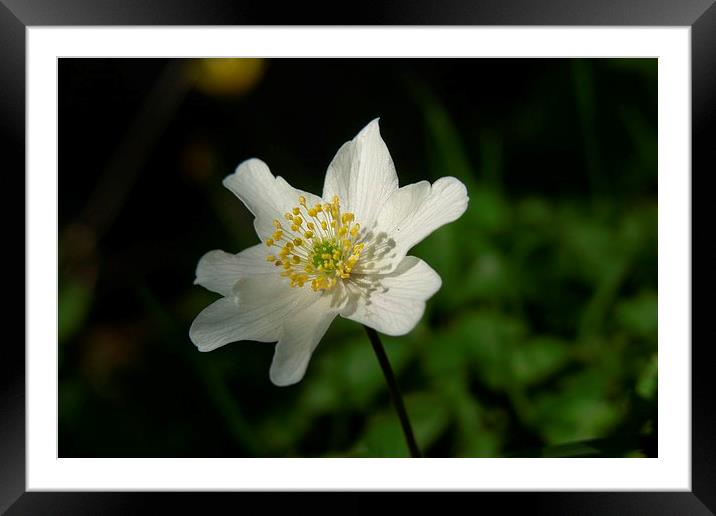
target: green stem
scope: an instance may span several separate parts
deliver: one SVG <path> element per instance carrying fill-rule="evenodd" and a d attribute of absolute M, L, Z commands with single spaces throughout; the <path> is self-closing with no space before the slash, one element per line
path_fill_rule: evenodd
<path fill-rule="evenodd" d="M 390 363 L 379 336 L 374 329 L 364 326 L 367 334 L 372 345 L 382 370 L 386 379 L 391 397 L 401 423 L 402 428 L 411 456 L 415 458 L 422 457 L 414 437 L 412 429 L 398 385 L 391 367 Z"/>

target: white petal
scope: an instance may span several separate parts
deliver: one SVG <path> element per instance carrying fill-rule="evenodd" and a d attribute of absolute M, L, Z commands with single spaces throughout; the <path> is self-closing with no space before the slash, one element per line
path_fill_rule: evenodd
<path fill-rule="evenodd" d="M 254 226 L 259 237 L 264 240 L 274 232 L 273 219 L 283 220 L 283 214 L 298 204 L 298 198 L 303 195 L 309 203 L 314 204 L 322 201 L 319 197 L 292 187 L 282 177 L 274 177 L 265 163 L 258 159 L 250 159 L 241 163 L 235 172 L 224 179 L 222 184 L 237 196 L 255 216 Z"/>
<path fill-rule="evenodd" d="M 281 328 L 286 318 L 298 310 L 315 302 L 318 295 L 310 289 L 302 288 L 291 288 L 286 280 L 276 273 L 257 275 L 239 279 L 231 296 L 220 299 L 202 311 L 194 320 L 190 329 L 190 338 L 200 351 L 210 351 L 228 343 L 241 340 L 252 340 L 264 342 L 277 341 L 281 334 Z"/>
<path fill-rule="evenodd" d="M 341 313 L 342 316 L 373 328 L 382 333 L 389 335 L 402 335 L 412 330 L 423 315 L 425 307 L 425 301 L 438 291 L 441 285 L 441 280 L 438 274 L 422 260 L 412 256 L 406 256 L 392 273 L 381 275 L 356 275 L 355 279 L 351 278 L 355 287 L 351 297 L 351 301 Z"/>
<path fill-rule="evenodd" d="M 244 250 L 237 254 L 232 254 L 219 250 L 210 251 L 201 257 L 197 266 L 195 283 L 207 289 L 225 296 L 232 296 L 233 288 L 239 279 L 258 274 L 276 273 L 274 265 L 266 261 L 266 256 L 270 254 L 265 244 L 259 244 Z"/>
<path fill-rule="evenodd" d="M 467 210 L 468 200 L 467 191 L 463 183 L 453 177 L 442 177 L 431 185 L 425 181 L 405 186 L 394 192 L 390 197 L 378 217 L 375 228 L 366 234 L 364 254 L 355 269 L 356 272 L 383 274 L 392 270 L 405 256 L 410 249 L 440 227 L 459 218 Z"/>
<path fill-rule="evenodd" d="M 323 198 L 329 202 L 337 194 L 341 200 L 343 209 L 354 213 L 357 222 L 367 229 L 372 225 L 389 196 L 398 189 L 398 179 L 392 159 L 386 145 L 380 136 L 378 118 L 370 123 L 352 140 L 341 147 L 328 168 L 323 189 Z"/>
<path fill-rule="evenodd" d="M 337 314 L 337 310 L 330 308 L 330 296 L 324 294 L 317 302 L 293 314 L 285 321 L 280 339 L 276 346 L 274 355 L 269 374 L 271 381 L 278 386 L 286 386 L 299 382 L 303 377 L 313 352 Z"/>

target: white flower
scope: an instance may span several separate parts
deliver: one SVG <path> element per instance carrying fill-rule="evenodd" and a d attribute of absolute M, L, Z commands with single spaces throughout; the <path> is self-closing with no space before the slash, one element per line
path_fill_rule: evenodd
<path fill-rule="evenodd" d="M 337 315 L 359 322 L 387 335 L 402 335 L 412 330 L 424 313 L 425 303 L 441 286 L 440 276 L 421 259 L 405 255 L 415 245 L 444 224 L 454 221 L 466 211 L 468 200 L 465 186 L 456 178 L 444 177 L 431 184 L 426 180 L 400 188 L 392 159 L 380 134 L 377 118 L 340 148 L 328 168 L 321 197 L 293 188 L 282 177 L 274 177 L 265 163 L 257 159 L 244 160 L 223 182 L 255 216 L 254 227 L 262 242 L 235 255 L 219 250 L 208 252 L 198 263 L 195 283 L 224 296 L 201 312 L 190 327 L 190 338 L 201 351 L 210 351 L 231 342 L 245 340 L 277 343 L 270 371 L 270 381 L 279 386 L 291 385 L 302 379 L 313 351 Z"/>

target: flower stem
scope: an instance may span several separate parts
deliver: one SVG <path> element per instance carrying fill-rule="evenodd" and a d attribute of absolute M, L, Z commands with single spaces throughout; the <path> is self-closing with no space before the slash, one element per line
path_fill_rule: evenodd
<path fill-rule="evenodd" d="M 414 437 L 412 429 L 398 385 L 393 372 L 388 358 L 378 334 L 374 329 L 364 326 L 387 382 L 392 401 L 394 405 L 401 423 L 402 428 L 411 456 L 415 458 L 422 457 Z"/>

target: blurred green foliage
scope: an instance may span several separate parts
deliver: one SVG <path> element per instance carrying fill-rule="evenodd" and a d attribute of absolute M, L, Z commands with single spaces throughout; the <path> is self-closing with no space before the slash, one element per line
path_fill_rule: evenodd
<path fill-rule="evenodd" d="M 574 178 L 587 177 L 587 190 L 558 196 L 511 186 L 505 155 L 506 126 L 477 124 L 472 132 L 459 131 L 454 118 L 426 80 L 408 80 L 405 91 L 423 123 L 426 163 L 421 173 L 433 179 L 452 174 L 467 184 L 471 206 L 462 218 L 434 233 L 411 252 L 431 264 L 443 278 L 443 288 L 429 301 L 425 317 L 414 331 L 401 338 L 382 337 L 404 395 L 419 445 L 427 456 L 465 457 L 536 456 L 652 456 L 656 455 L 657 349 L 657 234 L 655 113 L 627 103 L 612 106 L 607 124 L 597 73 L 627 74 L 655 89 L 656 60 L 612 60 L 595 67 L 590 60 L 567 61 L 566 89 L 573 88 L 578 131 L 572 139 L 584 159 Z M 140 316 L 131 318 L 90 309 L 93 289 L 84 288 L 69 269 L 61 271 L 59 329 L 61 350 L 60 455 L 209 455 L 406 457 L 408 452 L 377 361 L 359 325 L 337 318 L 317 350 L 303 382 L 289 389 L 277 389 L 267 381 L 272 345 L 253 343 L 232 344 L 210 354 L 198 354 L 186 337 L 190 321 L 216 296 L 190 284 L 193 265 L 202 252 L 194 244 L 182 259 L 187 281 L 166 301 L 140 280 L 127 286 L 126 303 L 139 307 Z M 213 221 L 229 249 L 237 251 L 254 242 L 250 224 L 235 225 L 237 215 L 251 221 L 247 213 L 235 211 L 215 179 L 226 173 L 220 160 L 236 161 L 240 156 L 201 157 L 218 151 L 193 147 L 191 159 L 220 169 L 206 183 L 204 221 Z M 509 119 L 522 139 L 534 138 L 549 116 L 524 100 L 521 112 Z M 625 135 L 620 184 L 630 195 L 618 195 L 604 170 L 617 159 L 607 151 L 615 125 Z"/>

